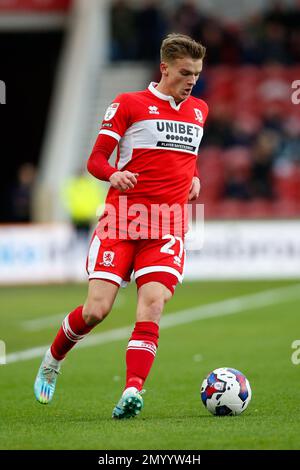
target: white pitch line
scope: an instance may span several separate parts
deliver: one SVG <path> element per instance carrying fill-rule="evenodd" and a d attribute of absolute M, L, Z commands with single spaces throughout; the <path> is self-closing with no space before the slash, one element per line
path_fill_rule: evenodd
<path fill-rule="evenodd" d="M 26 320 L 21 323 L 21 327 L 26 331 L 39 331 L 56 326 L 59 327 L 59 325 L 67 314 L 68 312 L 61 313 L 52 315 L 40 318 L 30 320 Z M 114 310 L 119 309 L 124 303 L 124 295 L 119 294 L 114 304 Z"/>
<path fill-rule="evenodd" d="M 26 320 L 21 323 L 22 330 L 23 329 L 27 331 L 40 331 L 56 325 L 59 325 L 67 314 L 67 312 L 63 313 L 61 313 L 45 317 L 30 320 Z"/>
<path fill-rule="evenodd" d="M 294 284 L 289 286 L 260 292 L 243 296 L 232 298 L 225 300 L 168 314 L 163 317 L 160 324 L 160 328 L 165 329 L 175 326 L 213 317 L 223 316 L 250 310 L 260 307 L 264 307 L 272 305 L 300 299 L 300 284 Z M 128 338 L 132 330 L 132 325 L 115 329 L 89 336 L 83 342 L 78 344 L 77 348 L 89 347 L 121 340 Z M 6 364 L 32 359 L 43 356 L 49 345 L 38 347 L 8 354 L 6 357 Z"/>

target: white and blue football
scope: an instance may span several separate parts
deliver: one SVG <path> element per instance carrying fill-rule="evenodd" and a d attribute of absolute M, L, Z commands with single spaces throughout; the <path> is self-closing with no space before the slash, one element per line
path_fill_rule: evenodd
<path fill-rule="evenodd" d="M 235 415 L 239 415 L 248 407 L 252 394 L 251 388 L 249 382 L 243 373 L 233 368 L 224 367 L 213 370 L 204 380 L 201 387 L 201 398 L 204 405 L 208 411 L 217 416 Z"/>

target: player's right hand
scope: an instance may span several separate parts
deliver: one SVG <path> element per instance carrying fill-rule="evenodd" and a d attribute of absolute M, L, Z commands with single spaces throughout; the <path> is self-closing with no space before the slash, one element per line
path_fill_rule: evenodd
<path fill-rule="evenodd" d="M 140 175 L 137 173 L 133 173 L 129 171 L 125 170 L 126 171 L 117 171 L 110 176 L 109 180 L 114 188 L 119 190 L 122 192 L 129 190 L 127 189 L 132 189 L 137 183 L 137 177 Z"/>

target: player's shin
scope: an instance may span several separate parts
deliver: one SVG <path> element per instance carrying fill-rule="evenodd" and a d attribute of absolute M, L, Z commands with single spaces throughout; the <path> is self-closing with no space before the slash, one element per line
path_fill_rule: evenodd
<path fill-rule="evenodd" d="M 93 326 L 87 325 L 82 315 L 83 306 L 76 307 L 76 309 L 66 316 L 62 323 L 62 325 L 55 338 L 51 346 L 51 353 L 54 358 L 59 361 L 63 359 L 69 350 L 71 349 L 90 332 Z"/>
<path fill-rule="evenodd" d="M 126 373 L 126 384 L 125 388 L 134 387 L 141 390 L 150 371 L 155 357 L 158 344 L 159 332 L 159 327 L 156 323 L 144 321 L 142 322 L 137 322 L 128 344 L 126 355 L 126 364 L 127 368 Z"/>

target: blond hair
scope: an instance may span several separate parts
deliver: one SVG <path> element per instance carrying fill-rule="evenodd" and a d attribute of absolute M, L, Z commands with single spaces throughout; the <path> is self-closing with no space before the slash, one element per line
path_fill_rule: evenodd
<path fill-rule="evenodd" d="M 161 62 L 171 62 L 179 58 L 190 57 L 195 60 L 199 59 L 203 59 L 205 55 L 206 49 L 202 44 L 194 40 L 190 37 L 183 34 L 171 33 L 163 40 L 160 51 Z"/>

